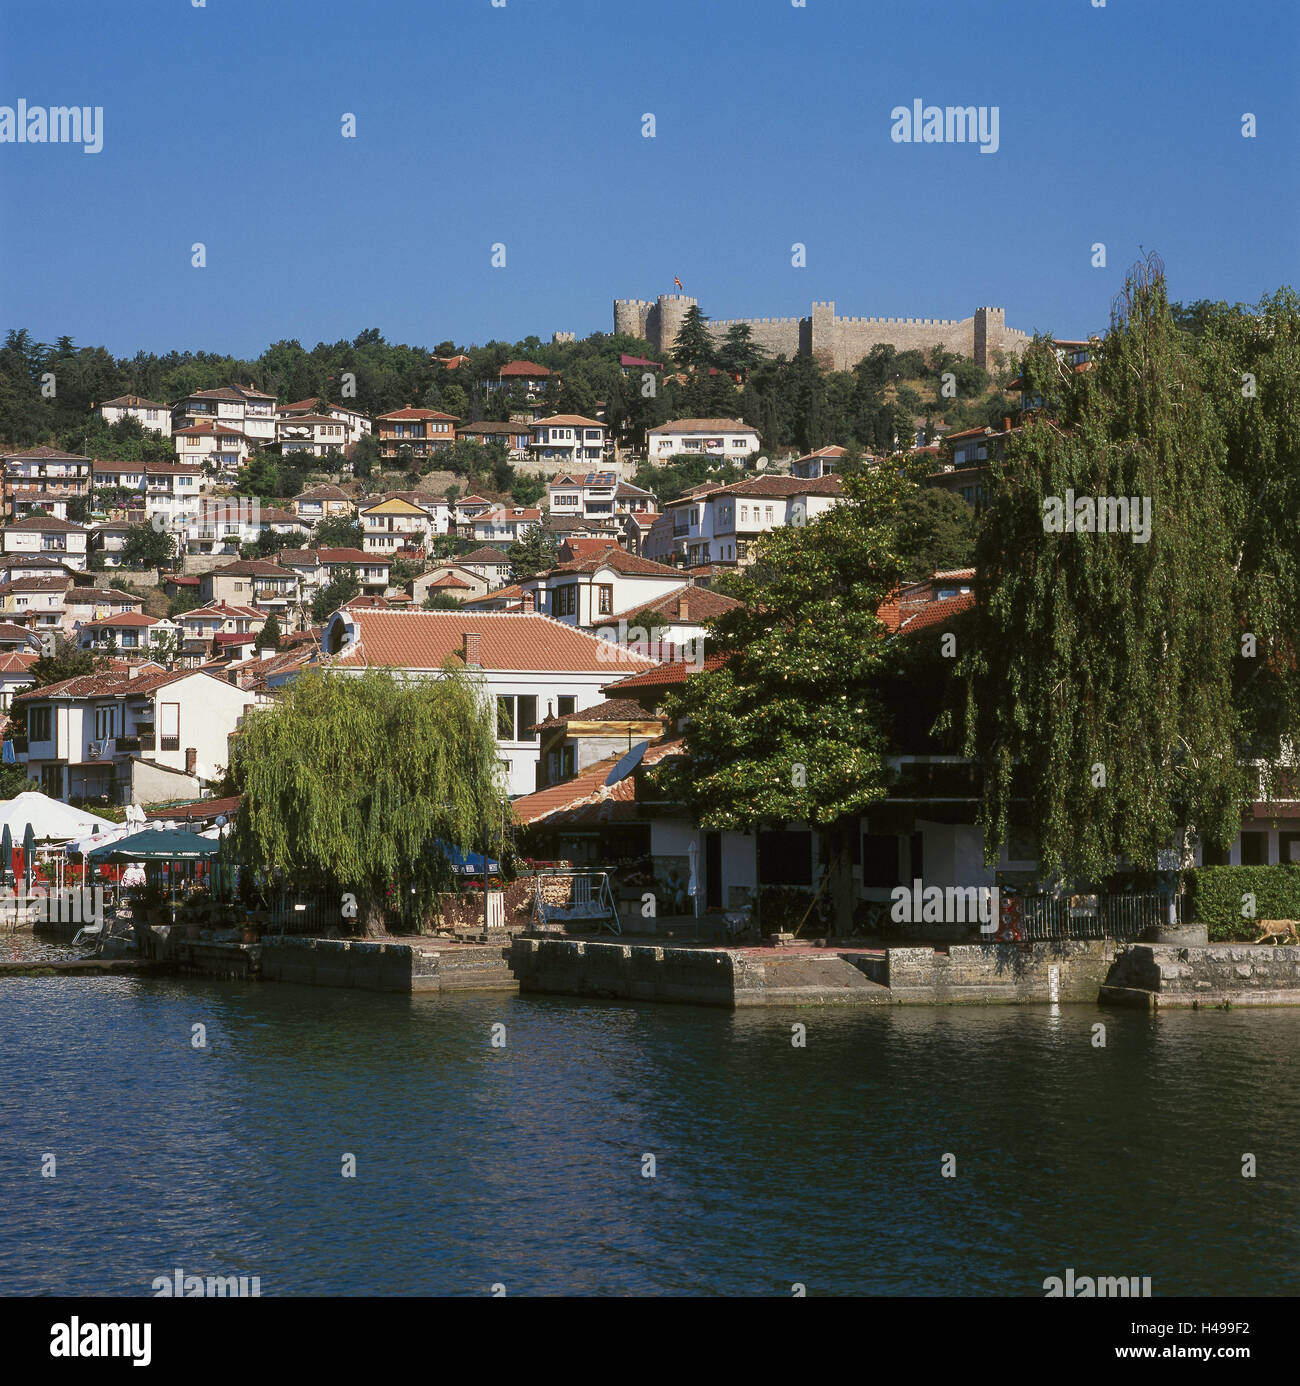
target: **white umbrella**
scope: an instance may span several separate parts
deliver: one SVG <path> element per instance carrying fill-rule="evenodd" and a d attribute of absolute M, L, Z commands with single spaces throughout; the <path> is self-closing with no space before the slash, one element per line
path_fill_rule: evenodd
<path fill-rule="evenodd" d="M 64 842 L 116 827 L 111 821 L 68 805 L 35 791 L 27 791 L 0 805 L 0 829 L 7 824 L 14 842 L 21 842 L 30 822 L 33 836 L 37 841 L 49 842 L 54 841 Z"/>
<path fill-rule="evenodd" d="M 114 825 L 109 829 L 95 833 L 68 844 L 68 850 L 80 855 L 84 855 L 90 851 L 109 842 L 117 840 L 127 835 L 130 830 L 126 823 Z"/>

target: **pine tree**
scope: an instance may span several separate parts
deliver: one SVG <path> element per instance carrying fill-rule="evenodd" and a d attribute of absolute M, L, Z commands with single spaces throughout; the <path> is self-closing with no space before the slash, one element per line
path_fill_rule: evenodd
<path fill-rule="evenodd" d="M 691 371 L 705 370 L 715 363 L 715 351 L 712 338 L 707 328 L 708 319 L 695 304 L 690 306 L 685 315 L 672 349 L 673 360 L 680 368 Z"/>
<path fill-rule="evenodd" d="M 254 641 L 255 650 L 270 648 L 278 651 L 282 644 L 280 627 L 277 616 L 273 611 L 267 618 L 261 630 Z"/>

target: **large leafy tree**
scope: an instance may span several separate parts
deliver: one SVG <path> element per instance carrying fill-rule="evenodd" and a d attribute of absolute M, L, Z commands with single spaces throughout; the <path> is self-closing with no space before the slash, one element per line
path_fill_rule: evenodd
<path fill-rule="evenodd" d="M 893 465 L 845 479 L 845 501 L 807 525 L 773 531 L 760 542 L 756 564 L 729 589 L 747 604 L 720 616 L 713 628 L 711 651 L 728 655 L 722 666 L 693 675 L 669 707 L 669 716 L 688 718 L 685 734 L 688 756 L 665 763 L 657 782 L 687 805 L 696 821 L 705 828 L 749 831 L 767 822 L 800 821 L 828 831 L 834 842 L 831 886 L 839 925 L 847 931 L 853 908 L 850 849 L 858 815 L 885 795 L 889 780 L 885 726 L 873 687 L 882 667 L 884 644 L 876 609 L 897 584 L 899 566 L 894 547 L 894 513 L 906 486 Z"/>
<path fill-rule="evenodd" d="M 937 571 L 970 567 L 974 560 L 976 523 L 974 511 L 964 500 L 950 492 L 934 487 L 923 487 L 905 497 L 897 509 L 897 546 L 904 578 L 920 580 Z M 841 465 L 841 472 L 849 471 Z"/>
<path fill-rule="evenodd" d="M 1137 868 L 1155 868 L 1159 849 L 1187 845 L 1182 833 L 1193 824 L 1210 843 L 1227 844 L 1239 826 L 1243 781 L 1235 757 L 1231 678 L 1238 645 L 1230 542 L 1222 481 L 1223 441 L 1189 341 L 1172 322 L 1160 263 L 1152 259 L 1131 272 L 1092 370 L 1076 375 L 1045 340 L 1027 351 L 1024 370 L 1045 405 L 1009 443 L 1004 461 L 991 464 L 991 502 L 977 542 L 977 606 L 964 654 L 966 749 L 982 766 L 984 840 L 991 861 L 1014 824 L 1036 828 L 1042 864 L 1067 876 L 1100 878 L 1125 858 Z M 1134 498 L 1137 527 L 1149 502 L 1149 537 L 1134 543 L 1135 533 L 1055 532 L 1058 508 L 1072 489 L 1077 497 Z"/>
<path fill-rule="evenodd" d="M 1285 288 L 1252 309 L 1197 303 L 1186 313 L 1199 325 L 1202 387 L 1219 420 L 1225 451 L 1224 507 L 1229 528 L 1234 587 L 1233 604 L 1241 624 L 1234 670 L 1234 695 L 1243 747 L 1250 757 L 1272 762 L 1282 755 L 1284 738 L 1296 738 L 1300 725 L 1300 670 L 1296 658 L 1296 632 L 1300 603 L 1300 388 L 1300 296 Z"/>
<path fill-rule="evenodd" d="M 308 877 L 340 893 L 341 920 L 344 893 L 356 897 L 356 918 L 368 934 L 382 933 L 385 904 L 400 897 L 422 913 L 453 876 L 437 840 L 468 850 L 502 851 L 507 812 L 492 722 L 478 688 L 466 673 L 448 667 L 441 678 L 404 684 L 382 670 L 368 670 L 359 677 L 310 671 L 289 686 L 278 706 L 252 711 L 243 724 L 230 767 L 235 790 L 244 796 L 236 825 L 236 845 L 250 863 Z"/>
<path fill-rule="evenodd" d="M 156 529 L 150 524 L 146 523 L 130 527 L 123 544 L 122 556 L 124 563 L 132 567 L 164 567 L 172 561 L 177 553 L 174 537 L 164 530 Z"/>
<path fill-rule="evenodd" d="M 722 371 L 745 378 L 767 358 L 768 354 L 765 348 L 753 339 L 752 326 L 747 322 L 736 322 L 729 327 L 716 351 L 716 363 Z"/>

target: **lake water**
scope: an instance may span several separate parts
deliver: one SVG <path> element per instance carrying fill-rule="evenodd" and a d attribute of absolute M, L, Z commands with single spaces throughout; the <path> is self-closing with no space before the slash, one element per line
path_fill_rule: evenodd
<path fill-rule="evenodd" d="M 260 1276 L 262 1294 L 484 1294 L 497 1282 L 511 1294 L 788 1294 L 796 1281 L 815 1294 L 1039 1295 L 1049 1274 L 1150 1275 L 1154 1294 L 1279 1294 L 1300 1282 L 1300 1181 L 1296 1176 L 1300 1011 L 1240 1011 L 1161 1015 L 1089 1007 L 824 1009 L 755 1013 L 513 997 L 411 998 L 285 986 L 114 978 L 9 979 L 0 982 L 0 1226 L 0 1293 L 150 1294 L 153 1278 L 173 1273 Z M 806 1048 L 791 1045 L 793 1023 L 807 1025 Z M 1242 1178 L 1243 1154 L 1256 1156 L 1257 1177 Z M 56 1178 L 40 1177 L 45 1154 L 56 1155 Z M 956 1156 L 956 1178 L 940 1177 L 946 1153 Z M 495 1023 L 505 1024 L 506 1048 L 490 1045 Z M 345 1153 L 356 1157 L 356 1178 L 341 1177 Z M 1096 1022 L 1106 1024 L 1106 1048 L 1091 1043 Z M 193 1026 L 206 1027 L 206 1048 L 192 1047 Z"/>

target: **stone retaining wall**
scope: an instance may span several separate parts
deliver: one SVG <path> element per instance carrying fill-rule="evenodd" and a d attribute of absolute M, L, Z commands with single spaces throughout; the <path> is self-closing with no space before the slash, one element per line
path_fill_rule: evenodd
<path fill-rule="evenodd" d="M 893 1001 L 923 1003 L 978 1002 L 982 1003 L 1067 1002 L 1095 1002 L 1111 963 L 1115 945 L 1108 941 L 1060 941 L 1022 945 L 993 943 L 951 946 L 945 954 L 926 948 L 888 948 L 883 978 L 876 968 L 873 975 L 889 987 Z"/>
<path fill-rule="evenodd" d="M 1171 946 L 1135 944 L 1121 950 L 1099 993 L 1105 1003 L 1147 1006 L 1154 1009 L 1208 1006 L 1300 1005 L 1300 947 L 1289 945 L 1214 944 L 1203 947 L 1180 948 Z"/>
<path fill-rule="evenodd" d="M 765 1004 L 765 973 L 762 963 L 721 949 L 664 947 L 567 939 L 515 938 L 509 960 L 522 991 L 628 1000 L 640 1000 L 734 1007 Z"/>

